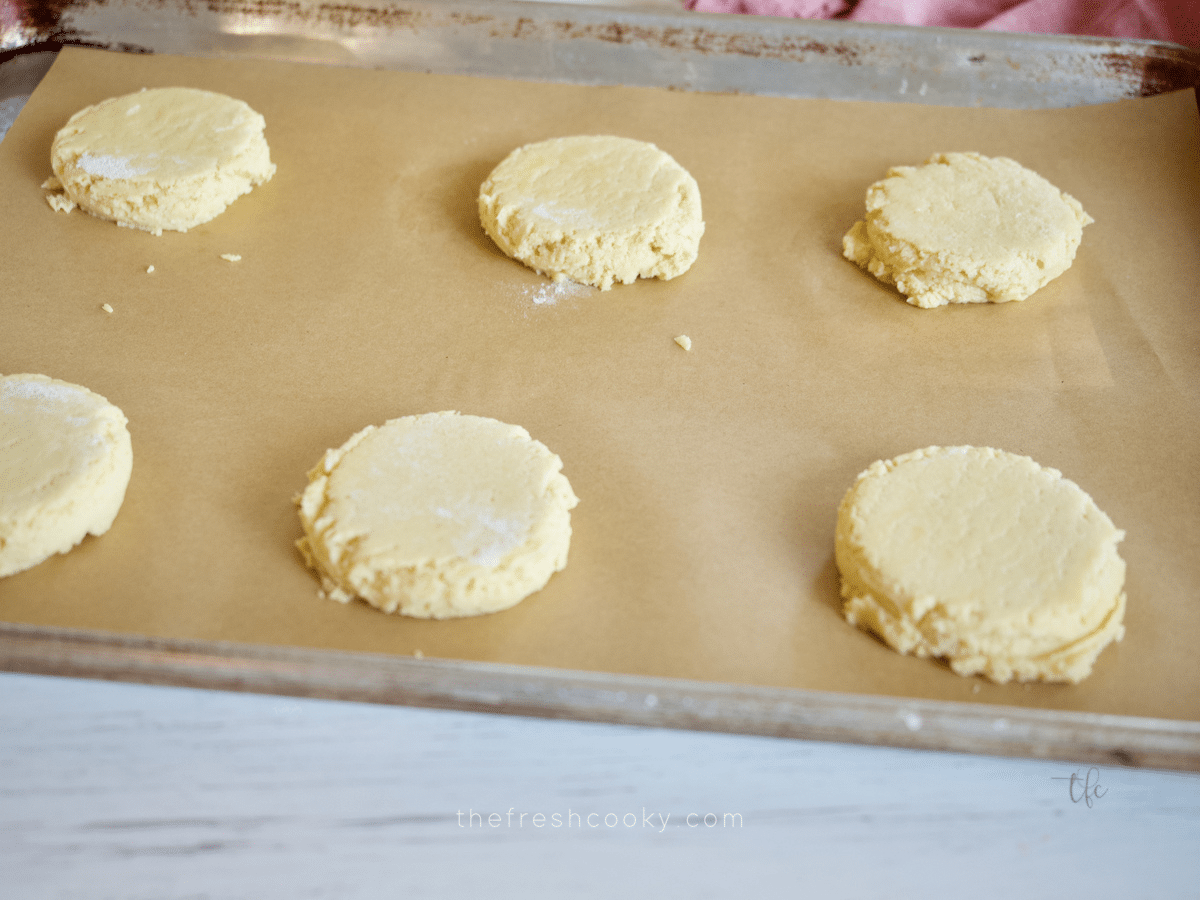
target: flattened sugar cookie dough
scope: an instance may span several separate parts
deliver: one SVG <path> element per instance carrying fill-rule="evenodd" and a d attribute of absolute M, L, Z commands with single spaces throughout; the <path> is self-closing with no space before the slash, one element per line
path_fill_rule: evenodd
<path fill-rule="evenodd" d="M 899 653 L 944 658 L 960 676 L 982 674 L 997 682 L 1041 680 L 1077 683 L 1089 674 L 1101 649 L 1123 636 L 1125 564 L 1116 550 L 1124 535 L 1079 486 L 1028 458 L 994 449 L 962 446 L 927 448 L 873 464 L 860 475 L 839 505 L 835 546 L 847 622 L 876 634 Z"/>
<path fill-rule="evenodd" d="M 970 153 L 938 153 L 921 167 L 896 166 L 867 190 L 865 218 L 855 224 L 843 239 L 844 255 L 886 284 L 894 284 L 912 305 L 928 309 L 952 303 L 1006 302 L 1023 300 L 1070 267 L 1082 238 L 1082 228 L 1093 221 L 1077 200 L 1011 159 Z"/>
<path fill-rule="evenodd" d="M 51 149 L 51 166 L 64 195 L 52 195 L 48 198 L 52 208 L 69 211 L 73 204 L 98 217 L 160 235 L 165 230 L 184 231 L 215 218 L 240 196 L 271 179 L 275 171 L 264 135 L 265 119 L 245 103 L 221 94 L 188 87 L 150 89 L 100 102 L 75 114 L 55 137 Z"/>
<path fill-rule="evenodd" d="M 309 485 L 296 500 L 305 536 L 297 542 L 309 565 L 321 576 L 323 594 L 344 603 L 357 596 L 385 612 L 439 619 L 488 613 L 509 608 L 537 590 L 566 565 L 571 534 L 570 511 L 578 501 L 561 469 L 561 459 L 521 428 L 491 419 L 448 411 L 394 419 L 359 431 L 340 448 L 329 450 L 309 475 Z"/>
<path fill-rule="evenodd" d="M 492 171 L 481 187 L 478 203 L 481 222 L 488 235 L 507 255 L 556 280 L 566 279 L 608 290 L 615 281 L 627 285 L 640 277 L 670 279 L 684 273 L 695 261 L 704 227 L 698 184 L 671 156 L 649 143 L 615 136 L 572 136 L 530 144 L 515 150 Z"/>
<path fill-rule="evenodd" d="M 131 439 L 123 412 L 101 396 L 81 386 L 34 373 L 0 377 L 0 577 L 33 567 L 56 553 L 66 553 L 88 534 L 101 535 L 109 530 L 123 502 L 132 467 Z"/>

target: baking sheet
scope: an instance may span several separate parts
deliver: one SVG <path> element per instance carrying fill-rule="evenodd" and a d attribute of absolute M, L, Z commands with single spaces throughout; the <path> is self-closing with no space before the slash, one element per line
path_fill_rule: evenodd
<path fill-rule="evenodd" d="M 1193 92 L 1071 110 L 985 110 L 687 93 L 643 88 L 595 87 L 66 49 L 0 147 L 0 239 L 5 250 L 0 372 L 37 371 L 90 386 L 122 407 L 131 420 L 136 462 L 125 506 L 109 534 L 0 583 L 3 621 L 163 637 L 347 650 L 718 682 L 1191 720 L 1200 719 L 1198 510 L 1200 165 Z M 1128 634 L 1082 685 L 994 685 L 896 654 L 841 621 L 831 543 L 837 500 L 869 462 L 933 443 L 990 445 L 1030 455 L 1080 483 L 1127 533 Z M 508 613 L 432 624 L 321 601 L 292 544 L 300 530 L 290 500 L 321 453 L 365 425 L 401 415 L 450 408 L 521 424 L 560 455 L 578 496 L 570 565 L 543 590 Z M 1023 304 L 918 311 L 840 257 L 840 236 L 861 213 L 863 191 L 889 167 L 950 148 L 1013 156 L 1077 197 L 1094 217 L 1073 268 Z M 694 269 L 672 281 L 559 291 L 494 248 L 478 226 L 474 197 L 485 174 L 515 145 L 570 133 L 615 133 L 654 142 L 674 155 L 699 181 L 708 228 Z M 277 176 L 205 227 L 155 238 L 80 215 L 52 214 L 41 193 L 52 134 L 80 106 L 145 86 L 185 84 L 240 96 L 265 115 Z M 691 354 L 672 343 L 683 332 L 695 341 Z"/>
<path fill-rule="evenodd" d="M 922 28 L 843 21 L 701 14 L 679 10 L 673 14 L 575 4 L 464 0 L 295 0 L 284 5 L 238 0 L 199 5 L 183 0 L 160 0 L 151 6 L 137 0 L 61 0 L 49 7 L 26 3 L 11 22 L 0 22 L 0 50 L 62 44 L 192 56 L 278 59 L 386 69 L 598 84 L 615 84 L 779 96 L 815 97 L 938 105 L 1030 108 L 1075 106 L 1161 93 L 1200 85 L 1200 52 L 1176 45 L 1150 41 L 1063 35 L 1020 35 L 974 29 Z"/>

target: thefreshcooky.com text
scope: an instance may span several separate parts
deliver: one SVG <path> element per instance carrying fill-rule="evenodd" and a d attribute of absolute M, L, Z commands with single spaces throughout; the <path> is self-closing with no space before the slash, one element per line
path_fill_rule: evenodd
<path fill-rule="evenodd" d="M 562 828 L 653 829 L 661 833 L 668 827 L 685 827 L 694 829 L 743 828 L 743 819 L 741 813 L 690 813 L 679 815 L 649 811 L 644 808 L 639 812 L 585 812 L 568 809 L 566 813 L 557 812 L 549 813 L 521 811 L 511 808 L 505 813 L 494 812 L 488 813 L 472 810 L 457 810 L 457 823 L 460 828 L 515 828 L 558 829 Z"/>

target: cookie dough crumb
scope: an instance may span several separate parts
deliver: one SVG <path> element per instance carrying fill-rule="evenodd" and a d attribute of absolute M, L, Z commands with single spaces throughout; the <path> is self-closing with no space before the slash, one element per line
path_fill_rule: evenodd
<path fill-rule="evenodd" d="M 155 270 L 155 269 L 154 265 L 149 265 L 146 269 L 146 274 L 152 274 Z"/>
<path fill-rule="evenodd" d="M 52 175 L 42 183 L 41 188 L 49 192 L 45 198 L 50 207 L 55 211 L 67 213 L 71 212 L 76 205 L 63 191 L 62 185 L 58 178 Z"/>
<path fill-rule="evenodd" d="M 102 310 L 111 315 L 114 311 L 113 307 L 108 303 L 104 303 L 101 307 Z"/>
<path fill-rule="evenodd" d="M 424 653 L 420 649 L 416 649 L 413 653 L 414 658 L 419 660 L 424 659 Z"/>
<path fill-rule="evenodd" d="M 691 351 L 692 347 L 692 342 L 689 336 L 685 334 L 682 334 L 674 338 L 674 342 L 684 350 L 687 351 Z"/>
<path fill-rule="evenodd" d="M 51 193 L 46 196 L 47 202 L 52 209 L 59 212 L 69 213 L 77 206 L 64 193 Z"/>
<path fill-rule="evenodd" d="M 227 261 L 232 263 L 241 261 L 242 257 L 240 254 L 226 253 L 222 254 L 220 258 Z"/>

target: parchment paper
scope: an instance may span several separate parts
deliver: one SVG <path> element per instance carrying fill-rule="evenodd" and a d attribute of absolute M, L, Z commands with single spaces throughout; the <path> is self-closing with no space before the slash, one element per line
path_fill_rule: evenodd
<path fill-rule="evenodd" d="M 110 533 L 0 583 L 0 618 L 7 621 L 162 636 L 382 652 L 730 682 L 1191 719 L 1200 718 L 1200 159 L 1193 92 L 1072 110 L 998 111 L 591 87 L 66 49 L 0 147 L 0 373 L 39 372 L 85 385 L 114 401 L 129 416 L 136 461 L 125 504 Z M 956 676 L 936 662 L 902 657 L 842 621 L 832 547 L 837 503 L 857 473 L 873 461 L 932 444 L 971 443 L 1027 454 L 1078 482 L 1127 534 L 1128 637 L 1102 654 L 1092 677 L 1080 685 L 1001 686 Z M 578 497 L 569 566 L 542 591 L 504 614 L 447 622 L 417 621 L 323 600 L 292 543 L 301 534 L 291 501 L 320 455 L 368 423 L 446 408 L 520 424 L 560 455 Z M 1094 218 L 1072 269 L 1023 303 L 919 310 L 841 257 L 840 237 L 861 214 L 865 189 L 892 164 L 916 164 L 943 149 L 1012 156 L 1078 198 Z M 573 133 L 614 133 L 657 143 L 698 179 L 707 225 L 698 262 L 684 276 L 611 289 L 556 288 L 494 248 L 476 220 L 476 190 L 491 168 L 518 144 Z M 160 238 L 47 206 L 42 191 L 53 133 L 81 106 L 147 86 L 207 87 L 243 99 L 264 115 L 277 175 L 209 224 Z M 695 342 L 689 354 L 672 341 L 685 332 Z"/>

